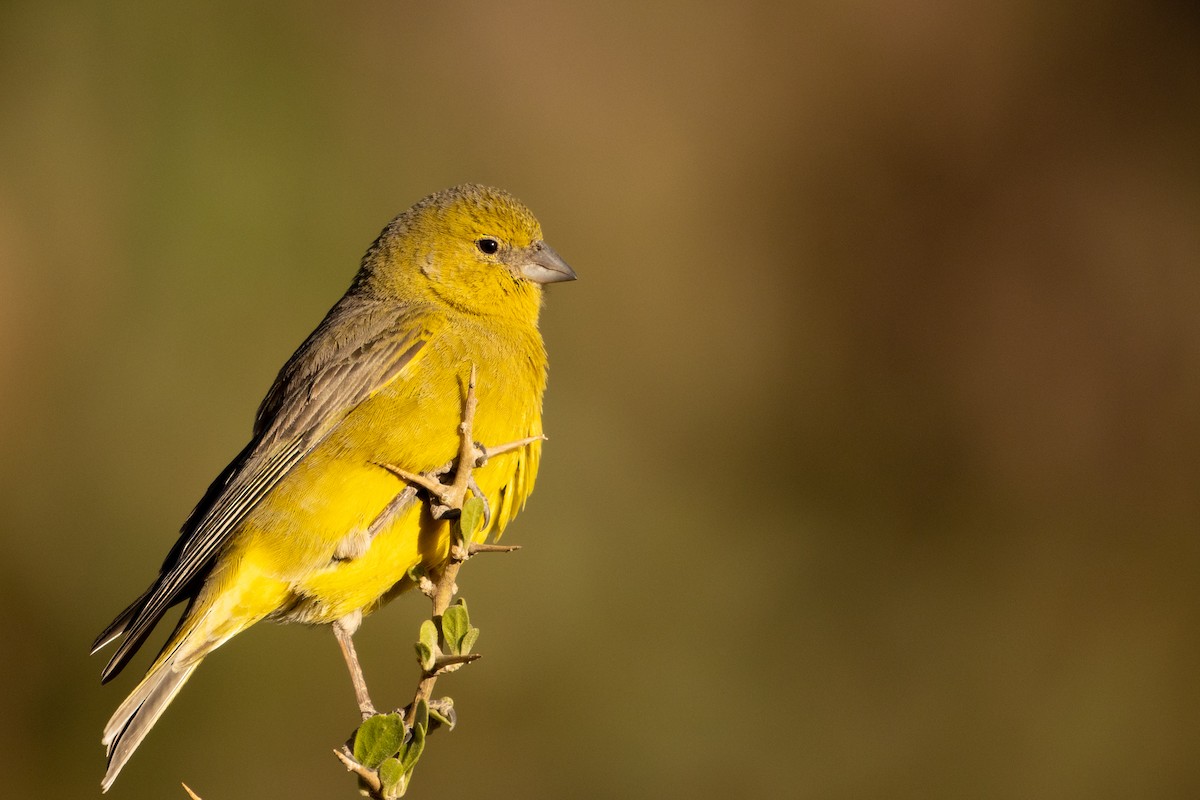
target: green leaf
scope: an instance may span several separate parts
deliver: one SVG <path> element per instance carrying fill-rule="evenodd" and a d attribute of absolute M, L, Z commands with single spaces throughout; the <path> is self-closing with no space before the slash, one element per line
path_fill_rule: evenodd
<path fill-rule="evenodd" d="M 390 757 L 381 764 L 378 769 L 382 792 L 385 797 L 398 797 L 403 795 L 406 772 L 400 760 L 394 757 Z"/>
<path fill-rule="evenodd" d="M 433 621 L 428 619 L 422 622 L 419 631 L 419 642 L 427 647 L 432 651 L 436 651 L 438 646 L 438 631 L 437 627 Z"/>
<path fill-rule="evenodd" d="M 460 528 L 465 542 L 471 542 L 473 536 L 481 527 L 484 516 L 485 507 L 483 501 L 476 497 L 470 497 L 464 502 L 459 519 Z"/>
<path fill-rule="evenodd" d="M 405 727 L 402 717 L 397 713 L 382 715 L 376 715 L 364 721 L 355 735 L 354 748 L 354 758 L 362 765 L 375 770 L 386 759 L 397 754 L 404 743 Z"/>
<path fill-rule="evenodd" d="M 425 740 L 426 725 L 416 723 L 412 729 L 413 734 L 400 756 L 401 763 L 406 773 L 411 772 L 415 766 L 423 751 Z M 426 708 L 426 724 L 428 719 Z"/>
<path fill-rule="evenodd" d="M 414 728 L 418 727 L 424 730 L 428 728 L 429 714 L 429 703 L 423 698 L 418 701 L 414 714 L 414 720 L 413 724 Z"/>
<path fill-rule="evenodd" d="M 470 629 L 469 618 L 465 604 L 459 604 L 451 605 L 442 615 L 441 627 L 446 651 L 453 655 L 463 654 L 462 643 Z"/>
<path fill-rule="evenodd" d="M 472 626 L 464 637 L 461 646 L 461 653 L 464 654 L 472 652 L 473 646 L 479 635 L 479 629 Z"/>
<path fill-rule="evenodd" d="M 419 632 L 419 640 L 415 646 L 419 664 L 424 672 L 429 673 L 434 669 L 436 658 L 441 652 L 437 642 L 438 638 L 438 629 L 432 620 L 425 620 L 421 624 Z"/>
<path fill-rule="evenodd" d="M 436 657 L 433 651 L 426 645 L 422 642 L 417 642 L 415 647 L 419 664 L 423 672 L 428 673 L 432 672 L 436 663 Z"/>

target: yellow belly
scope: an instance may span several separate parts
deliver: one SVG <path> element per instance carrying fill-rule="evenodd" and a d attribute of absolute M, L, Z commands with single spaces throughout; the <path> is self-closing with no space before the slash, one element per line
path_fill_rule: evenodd
<path fill-rule="evenodd" d="M 421 365 L 426 371 L 447 376 L 448 385 L 422 384 L 427 391 L 403 393 L 384 391 L 359 406 L 338 428 L 303 459 L 245 519 L 228 550 L 220 557 L 204 589 L 214 603 L 213 620 L 228 619 L 229 635 L 262 618 L 326 624 L 359 610 L 368 613 L 378 607 L 394 588 L 402 589 L 408 572 L 420 563 L 430 568 L 446 560 L 449 525 L 432 519 L 424 501 L 417 499 L 398 509 L 392 504 L 408 485 L 380 465 L 389 464 L 413 472 L 426 472 L 446 464 L 455 456 L 459 443 L 457 427 L 461 419 L 460 364 L 440 363 L 435 353 Z M 487 447 L 540 434 L 540 386 L 481 374 L 478 389 L 479 402 L 473 438 Z M 491 524 L 474 538 L 499 535 L 532 490 L 540 453 L 540 441 L 491 459 L 473 474 L 492 511 Z M 214 628 L 212 638 L 225 638 Z"/>

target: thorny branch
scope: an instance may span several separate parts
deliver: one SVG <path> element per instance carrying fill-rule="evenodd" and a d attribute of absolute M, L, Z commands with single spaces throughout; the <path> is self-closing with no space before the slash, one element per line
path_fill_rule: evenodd
<path fill-rule="evenodd" d="M 487 448 L 475 442 L 472 437 L 474 417 L 477 408 L 476 385 L 476 367 L 472 365 L 465 398 L 462 421 L 458 427 L 460 446 L 456 460 L 428 473 L 412 473 L 391 464 L 379 465 L 413 487 L 424 489 L 429 496 L 433 519 L 449 521 L 450 539 L 448 557 L 445 563 L 430 575 L 421 577 L 419 587 L 432 601 L 432 619 L 439 631 L 439 645 L 443 645 L 441 623 L 458 590 L 456 580 L 462 565 L 477 553 L 510 552 L 520 549 L 520 545 L 501 545 L 470 542 L 474 530 L 465 530 L 461 520 L 464 504 L 473 494 L 483 501 L 483 528 L 489 524 L 491 511 L 473 478 L 473 470 L 484 466 L 490 457 L 522 448 L 546 437 L 539 435 Z M 423 702 L 431 705 L 433 689 L 440 674 L 453 670 L 480 657 L 478 653 L 447 654 L 439 653 L 430 667 L 423 667 L 422 676 L 412 701 L 404 710 L 405 729 L 411 729 L 417 721 L 418 710 Z M 391 795 L 386 795 L 379 771 L 359 763 L 348 744 L 333 752 L 347 769 L 358 775 L 368 796 L 380 800 L 390 800 Z M 438 479 L 453 473 L 449 484 Z"/>

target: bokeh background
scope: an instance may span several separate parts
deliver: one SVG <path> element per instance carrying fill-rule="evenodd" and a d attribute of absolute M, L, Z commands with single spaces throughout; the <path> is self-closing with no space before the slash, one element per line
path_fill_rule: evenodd
<path fill-rule="evenodd" d="M 148 582 L 200 492 L 247 438 L 254 409 L 278 368 L 348 284 L 363 250 L 390 217 L 430 191 L 468 179 L 502 185 L 526 200 L 582 279 L 551 289 L 542 324 L 552 357 L 547 452 L 537 495 L 508 537 L 527 546 L 518 556 L 473 561 L 462 575 L 485 659 L 439 685 L 458 701 L 460 728 L 435 736 L 418 771 L 412 797 L 1116 798 L 1200 796 L 1200 497 L 1200 20 L 1187 4 L 1143 2 L 755 2 L 461 3 L 9 2 L 0 6 L 0 598 L 0 765 L 7 797 L 92 797 L 103 771 L 99 729 L 137 676 L 100 688 L 91 637 Z M 356 797 L 330 750 L 356 725 L 351 690 L 329 632 L 262 625 L 209 658 L 116 783 L 113 798 L 183 798 L 182 780 L 206 799 Z M 416 681 L 411 647 L 425 602 L 407 597 L 367 622 L 359 640 L 379 703 L 403 704 Z"/>

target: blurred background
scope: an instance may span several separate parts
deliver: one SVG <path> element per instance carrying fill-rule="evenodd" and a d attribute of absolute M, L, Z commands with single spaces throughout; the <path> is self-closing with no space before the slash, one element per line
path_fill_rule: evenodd
<path fill-rule="evenodd" d="M 363 251 L 390 217 L 431 191 L 469 179 L 504 186 L 526 201 L 582 279 L 551 288 L 542 323 L 552 359 L 544 469 L 531 506 L 506 536 L 524 551 L 470 563 L 462 579 L 485 659 L 439 684 L 458 703 L 460 727 L 431 739 L 410 797 L 1116 798 L 1200 796 L 1200 496 L 1200 16 L 1185 4 L 1132 2 L 564 3 L 141 3 L 7 2 L 0 6 L 0 597 L 7 614 L 0 654 L 0 764 L 9 797 L 92 797 L 103 771 L 100 728 L 147 664 L 145 654 L 113 685 L 100 688 L 91 638 L 148 583 L 203 488 L 247 440 L 255 407 L 280 366 L 347 286 Z M 121 775 L 112 798 L 183 798 L 182 780 L 205 798 L 357 796 L 330 752 L 356 725 L 353 693 L 328 631 L 261 625 L 209 658 Z M 368 620 L 358 641 L 379 704 L 404 704 L 417 681 L 412 645 L 427 603 L 409 596 Z"/>

